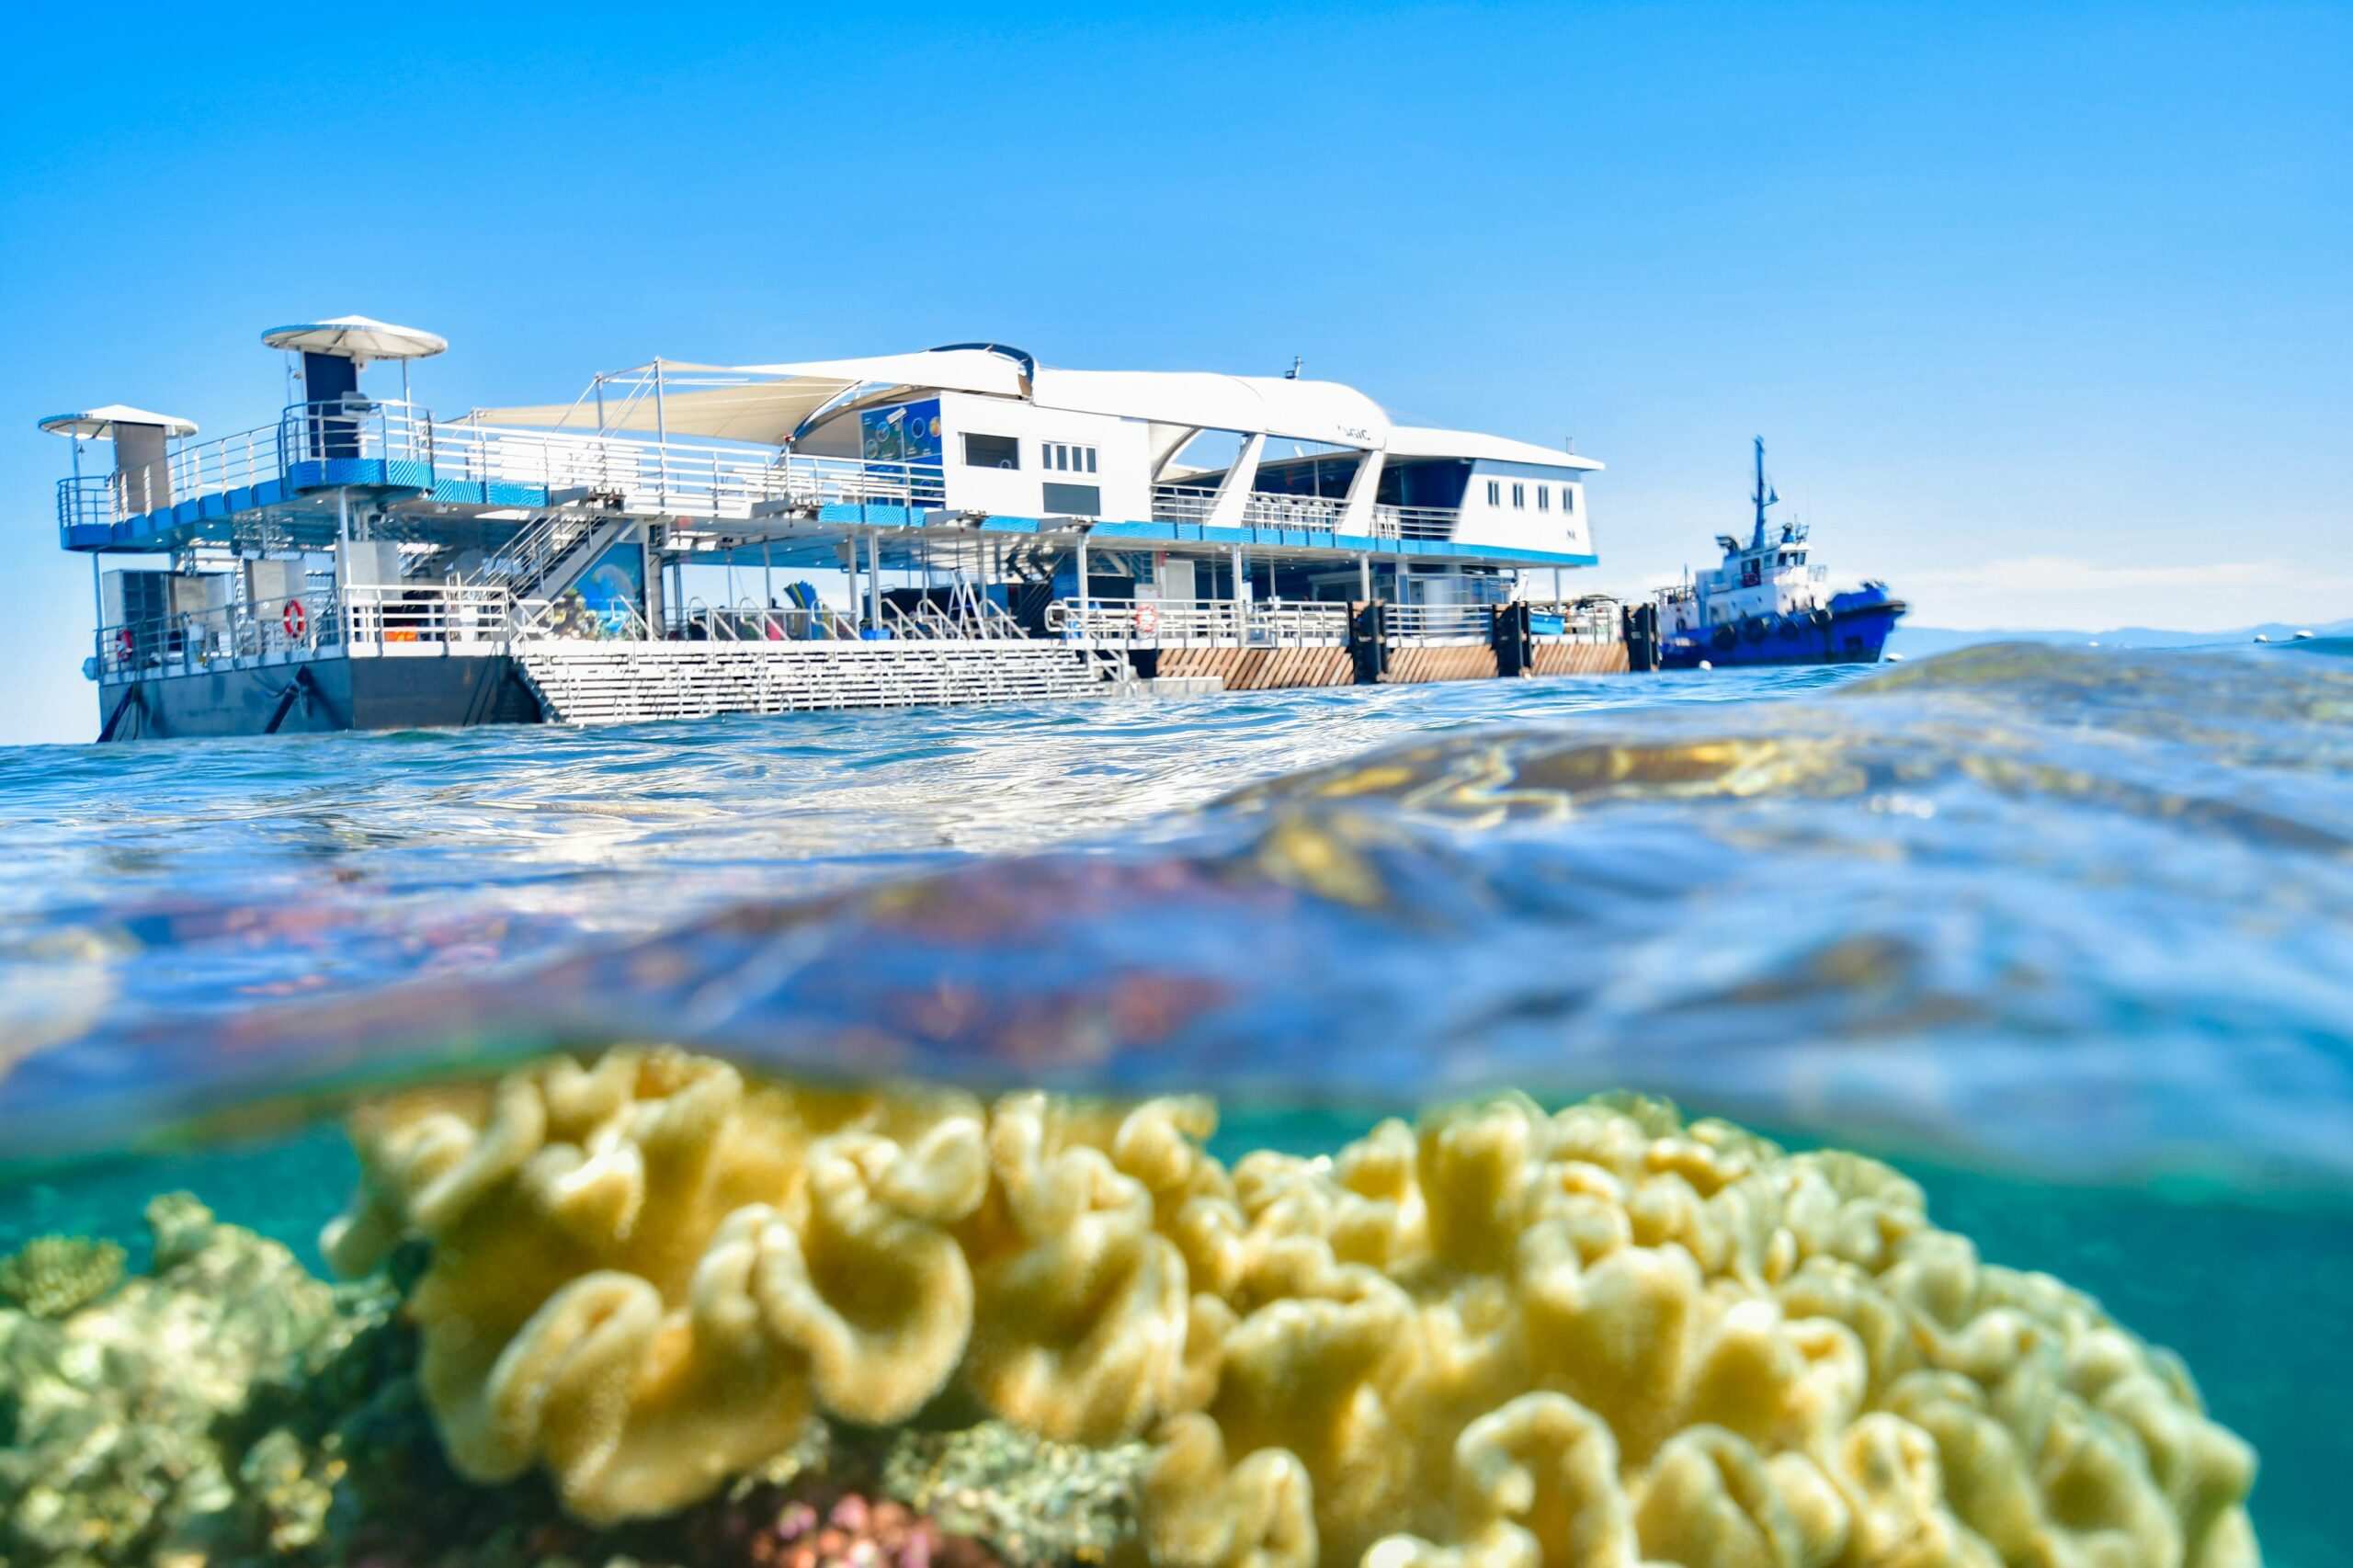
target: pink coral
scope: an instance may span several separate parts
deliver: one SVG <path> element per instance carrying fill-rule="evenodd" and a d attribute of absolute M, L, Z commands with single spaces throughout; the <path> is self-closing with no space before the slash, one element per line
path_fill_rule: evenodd
<path fill-rule="evenodd" d="M 788 1501 L 767 1525 L 753 1533 L 745 1545 L 745 1560 L 758 1568 L 998 1568 L 998 1560 L 987 1547 L 972 1538 L 945 1532 L 933 1520 L 894 1501 L 872 1502 L 854 1492 L 836 1496 L 824 1510 L 808 1499 Z"/>

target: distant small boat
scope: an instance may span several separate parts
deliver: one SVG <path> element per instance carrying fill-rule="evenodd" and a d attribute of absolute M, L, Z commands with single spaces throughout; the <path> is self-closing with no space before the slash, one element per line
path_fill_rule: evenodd
<path fill-rule="evenodd" d="M 2315 633 L 2308 629 L 2300 629 L 2293 632 L 2291 641 L 2306 641 L 2314 639 Z"/>
<path fill-rule="evenodd" d="M 2268 634 L 2258 633 L 2254 636 L 2254 642 L 2260 644 L 2268 643 L 2271 640 Z"/>
<path fill-rule="evenodd" d="M 1719 568 L 1659 592 L 1656 598 L 1662 669 L 1683 669 L 1744 665 L 1870 663 L 1881 659 L 1885 640 L 1908 608 L 1878 581 L 1866 581 L 1858 589 L 1824 596 L 1828 569 L 1809 563 L 1808 528 L 1786 522 L 1769 538 L 1767 510 L 1780 499 L 1765 479 L 1763 438 L 1756 438 L 1753 536 L 1745 547 L 1732 534 L 1716 537 L 1724 556 Z"/>

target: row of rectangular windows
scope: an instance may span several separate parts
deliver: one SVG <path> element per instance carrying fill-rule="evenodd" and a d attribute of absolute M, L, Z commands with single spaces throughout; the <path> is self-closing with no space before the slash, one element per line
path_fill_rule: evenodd
<path fill-rule="evenodd" d="M 1020 466 L 1020 442 L 1015 437 L 968 432 L 962 437 L 965 466 L 1017 471 Z M 1056 442 L 1040 442 L 1039 455 L 1041 471 L 1091 473 L 1097 472 L 1097 448 Z"/>
<path fill-rule="evenodd" d="M 1526 509 L 1529 485 L 1515 481 L 1510 486 L 1512 508 Z M 1499 507 L 1502 504 L 1503 481 L 1489 480 L 1485 488 L 1488 506 Z M 1540 511 L 1551 510 L 1552 487 L 1540 484 L 1534 486 L 1536 508 Z M 1561 510 L 1564 513 L 1574 513 L 1575 490 L 1566 484 L 1559 488 Z"/>

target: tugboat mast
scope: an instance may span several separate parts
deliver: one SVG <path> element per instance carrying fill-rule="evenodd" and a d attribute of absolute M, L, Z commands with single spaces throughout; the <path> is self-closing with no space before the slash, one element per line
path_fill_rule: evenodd
<path fill-rule="evenodd" d="M 1764 444 L 1760 436 L 1754 438 L 1755 449 L 1755 486 L 1753 494 L 1755 507 L 1755 524 L 1751 550 L 1762 550 L 1766 538 L 1766 509 L 1779 498 L 1768 493 L 1763 466 Z"/>

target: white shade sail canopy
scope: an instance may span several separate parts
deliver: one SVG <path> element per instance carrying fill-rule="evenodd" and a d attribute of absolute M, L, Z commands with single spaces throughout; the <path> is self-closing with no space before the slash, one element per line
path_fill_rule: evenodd
<path fill-rule="evenodd" d="M 862 387 L 964 391 L 1017 398 L 1025 392 L 1020 366 L 995 353 L 978 350 L 948 350 L 843 359 L 720 368 L 663 361 L 665 383 L 659 400 L 652 392 L 652 366 L 607 381 L 601 410 L 589 393 L 569 403 L 506 406 L 475 411 L 484 423 L 529 427 L 597 429 L 615 431 L 655 432 L 775 446 L 784 444 L 813 414 Z M 713 387 L 715 378 L 737 383 Z"/>
<path fill-rule="evenodd" d="M 347 315 L 319 322 L 278 326 L 267 330 L 262 338 L 267 347 L 353 359 L 362 365 L 374 360 L 402 360 L 430 357 L 446 351 L 447 340 L 437 335 L 358 315 Z"/>
<path fill-rule="evenodd" d="M 70 437 L 112 439 L 117 425 L 145 427 L 160 427 L 167 437 L 183 437 L 196 434 L 199 427 L 193 420 L 120 404 L 110 404 L 88 410 L 51 415 L 40 420 L 40 430 Z"/>

